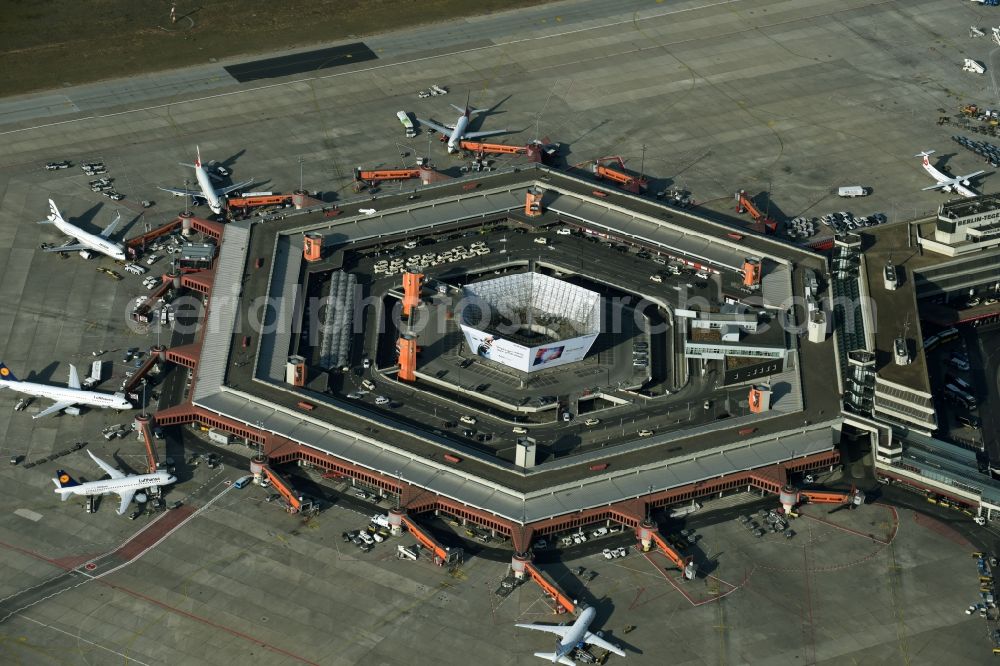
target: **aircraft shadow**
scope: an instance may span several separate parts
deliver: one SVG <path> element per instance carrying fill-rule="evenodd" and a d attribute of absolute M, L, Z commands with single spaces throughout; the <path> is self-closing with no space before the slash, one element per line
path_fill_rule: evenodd
<path fill-rule="evenodd" d="M 98 227 L 95 221 L 98 215 L 106 205 L 103 203 L 97 203 L 92 206 L 82 213 L 71 217 L 67 215 L 65 211 L 60 210 L 65 220 L 71 224 L 81 227 L 86 231 L 88 226 L 94 227 L 97 228 L 90 231 L 93 233 L 99 233 L 103 231 L 103 227 Z"/>
<path fill-rule="evenodd" d="M 52 361 L 40 371 L 29 371 L 25 377 L 24 381 L 44 383 L 52 382 L 56 371 L 61 364 L 57 361 Z M 68 384 L 68 366 L 67 369 L 67 374 L 63 381 Z"/>

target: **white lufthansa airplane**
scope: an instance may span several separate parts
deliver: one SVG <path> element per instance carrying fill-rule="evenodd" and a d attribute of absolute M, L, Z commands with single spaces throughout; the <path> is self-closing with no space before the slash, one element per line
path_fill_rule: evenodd
<path fill-rule="evenodd" d="M 160 187 L 159 189 L 172 193 L 178 196 L 190 196 L 199 198 L 206 201 L 213 213 L 220 214 L 225 205 L 222 197 L 231 192 L 243 188 L 253 182 L 252 178 L 246 181 L 218 189 L 211 182 L 212 177 L 202 163 L 200 156 L 200 147 L 196 146 L 197 158 L 195 164 L 181 163 L 181 165 L 194 168 L 199 190 Z"/>
<path fill-rule="evenodd" d="M 456 153 L 460 151 L 460 142 L 465 139 L 472 139 L 509 132 L 507 129 L 499 130 L 471 132 L 466 131 L 473 115 L 487 111 L 490 109 L 471 109 L 468 105 L 468 99 L 464 108 L 451 104 L 453 108 L 462 114 L 453 125 L 442 125 L 429 120 L 418 118 L 418 121 L 448 136 L 447 148 L 449 153 Z"/>
<path fill-rule="evenodd" d="M 63 233 L 77 241 L 58 246 L 44 249 L 48 252 L 62 252 L 79 251 L 81 256 L 88 259 L 96 252 L 120 260 L 126 260 L 126 256 L 124 246 L 108 239 L 114 232 L 121 220 L 121 213 L 117 214 L 114 220 L 99 234 L 93 234 L 85 231 L 77 226 L 65 221 L 53 200 L 49 199 L 50 212 L 46 220 L 41 221 L 37 224 L 52 224 Z"/>
<path fill-rule="evenodd" d="M 596 611 L 592 606 L 585 609 L 572 625 L 516 624 L 517 627 L 556 634 L 559 638 L 556 644 L 556 651 L 551 653 L 535 652 L 534 656 L 567 666 L 576 666 L 570 654 L 574 649 L 585 644 L 592 644 L 614 653 L 622 657 L 627 657 L 626 653 L 617 646 L 588 631 L 589 626 L 595 618 Z"/>
<path fill-rule="evenodd" d="M 153 487 L 158 487 L 175 483 L 178 479 L 164 470 L 148 474 L 127 475 L 117 470 L 88 451 L 91 458 L 112 478 L 105 480 L 91 481 L 83 483 L 76 481 L 65 470 L 57 470 L 56 475 L 52 480 L 56 486 L 55 492 L 61 495 L 62 501 L 66 501 L 72 495 L 92 496 L 112 493 L 119 494 L 121 501 L 117 514 L 123 516 L 138 490 Z"/>
<path fill-rule="evenodd" d="M 101 408 L 109 408 L 119 410 L 130 410 L 134 408 L 123 393 L 110 394 L 82 389 L 76 367 L 70 364 L 69 382 L 67 387 L 62 387 L 18 380 L 6 365 L 0 362 L 0 389 L 6 388 L 29 396 L 52 399 L 55 403 L 32 418 L 37 419 L 49 415 L 78 404 Z"/>
<path fill-rule="evenodd" d="M 983 169 L 963 176 L 955 177 L 950 177 L 940 171 L 930 163 L 928 157 L 936 151 L 923 151 L 914 156 L 922 158 L 922 167 L 938 182 L 934 185 L 922 188 L 922 190 L 931 190 L 938 189 L 948 192 L 954 192 L 960 194 L 965 197 L 974 197 L 978 195 L 968 187 L 970 184 L 970 179 L 984 173 Z"/>

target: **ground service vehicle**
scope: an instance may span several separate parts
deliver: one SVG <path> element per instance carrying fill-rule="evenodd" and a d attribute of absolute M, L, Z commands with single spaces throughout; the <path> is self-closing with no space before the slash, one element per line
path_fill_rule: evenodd
<path fill-rule="evenodd" d="M 859 186 L 844 186 L 838 188 L 838 196 L 848 198 L 866 196 L 869 192 L 866 188 Z"/>

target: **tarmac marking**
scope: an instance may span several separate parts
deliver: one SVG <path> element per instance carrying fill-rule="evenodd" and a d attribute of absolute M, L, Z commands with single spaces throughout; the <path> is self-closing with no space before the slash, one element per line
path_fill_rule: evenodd
<path fill-rule="evenodd" d="M 101 579 L 109 574 L 117 571 L 138 559 L 227 493 L 233 486 L 229 486 L 167 532 L 153 543 L 142 550 L 130 560 L 96 576 L 92 576 L 81 571 L 68 571 L 68 575 L 81 574 L 87 578 L 75 585 L 61 589 L 24 607 L 11 612 L 7 616 L 0 618 L 1 622 L 33 605 L 67 591 L 95 581 L 112 589 L 120 591 L 174 613 L 197 621 L 264 648 L 277 654 L 285 656 L 311 666 L 320 665 L 284 649 L 262 641 L 257 638 L 168 604 L 131 589 Z M 0 546 L 24 553 L 57 566 L 56 562 L 40 554 L 0 542 Z M 126 659 L 145 666 L 150 665 L 77 636 L 78 639 L 119 655 Z M 116 549 L 101 557 L 106 557 L 118 551 L 155 522 L 153 521 Z M 68 635 L 72 634 L 22 615 L 26 619 Z"/>
<path fill-rule="evenodd" d="M 888 586 L 894 614 L 896 619 L 897 639 L 899 644 L 899 648 L 904 664 L 909 664 L 910 660 L 908 652 L 908 630 L 906 626 L 901 605 L 901 600 L 898 595 L 897 590 L 897 579 L 899 567 L 896 562 L 894 548 L 891 544 L 888 547 L 888 567 L 887 586 Z"/>
<path fill-rule="evenodd" d="M 895 519 L 893 522 L 894 529 L 887 539 L 888 540 L 881 539 L 871 534 L 867 534 L 844 526 L 839 525 L 830 521 L 803 513 L 799 513 L 801 517 L 808 518 L 812 520 L 854 535 L 874 541 L 883 545 L 889 545 L 894 538 L 898 527 L 898 515 L 894 514 Z M 882 506 L 883 508 L 892 509 L 883 505 L 876 504 L 872 506 Z"/>
<path fill-rule="evenodd" d="M 802 615 L 802 629 L 804 636 L 804 643 L 812 652 L 811 664 L 816 662 L 815 630 L 811 592 L 810 577 L 811 573 L 809 565 L 809 547 L 803 548 L 803 574 L 804 590 L 805 594 L 803 603 L 805 612 Z"/>
<path fill-rule="evenodd" d="M 321 666 L 318 664 L 284 649 L 265 642 L 258 638 L 223 625 L 209 619 L 170 605 L 164 602 L 128 588 L 110 583 L 103 583 L 113 589 L 118 590 L 178 615 L 183 616 L 224 632 L 253 644 L 260 646 L 270 651 L 290 658 L 311 666 Z"/>
<path fill-rule="evenodd" d="M 705 577 L 710 581 L 730 587 L 727 591 L 721 594 L 717 592 L 702 600 L 697 600 L 673 580 L 673 577 L 668 575 L 666 569 L 659 566 L 651 559 L 652 552 L 641 553 L 645 559 L 655 568 L 660 577 L 664 578 L 675 589 L 679 592 L 695 607 L 720 600 L 739 589 L 746 583 L 749 578 L 749 573 L 740 586 L 735 586 L 719 578 L 709 575 Z"/>
<path fill-rule="evenodd" d="M 54 630 L 67 636 L 118 656 L 124 659 L 126 663 L 133 663 L 142 666 L 151 666 L 149 664 L 129 655 L 119 652 L 106 646 L 71 633 L 50 624 L 45 623 L 22 614 L 22 618 L 43 627 Z"/>
<path fill-rule="evenodd" d="M 1 599 L 0 600 L 0 604 L 10 599 L 45 585 L 61 577 L 65 576 L 67 572 L 64 572 L 43 581 L 37 584 L 17 591 Z"/>
<path fill-rule="evenodd" d="M 61 588 L 49 594 L 23 606 L 17 608 L 8 612 L 7 614 L 0 618 L 0 625 L 13 616 L 21 613 L 25 610 L 31 607 L 61 594 L 66 591 L 74 589 L 90 582 L 90 579 L 86 579 L 78 583 Z"/>
<path fill-rule="evenodd" d="M 34 522 L 38 522 L 43 518 L 42 514 L 36 512 L 28 509 L 22 508 L 18 508 L 13 513 L 18 516 L 29 520 Z"/>
<path fill-rule="evenodd" d="M 943 537 L 950 540 L 963 547 L 972 548 L 972 544 L 956 530 L 936 518 L 924 515 L 914 511 L 913 514 L 913 519 L 915 523 L 938 534 Z"/>

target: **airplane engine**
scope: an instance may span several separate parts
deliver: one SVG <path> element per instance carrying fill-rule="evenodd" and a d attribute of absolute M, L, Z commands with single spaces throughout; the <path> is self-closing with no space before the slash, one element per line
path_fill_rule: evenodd
<path fill-rule="evenodd" d="M 94 254 L 89 250 L 81 250 L 80 249 L 79 254 L 83 259 L 88 260 L 92 258 L 93 258 Z"/>
<path fill-rule="evenodd" d="M 961 184 L 964 186 L 970 186 L 970 182 L 967 178 L 966 180 L 963 180 Z"/>
<path fill-rule="evenodd" d="M 134 498 L 136 502 L 140 504 L 145 503 L 148 499 L 147 495 L 142 492 L 137 492 Z"/>
<path fill-rule="evenodd" d="M 949 193 L 953 191 L 953 186 L 949 185 L 946 185 L 942 187 L 943 192 Z"/>

